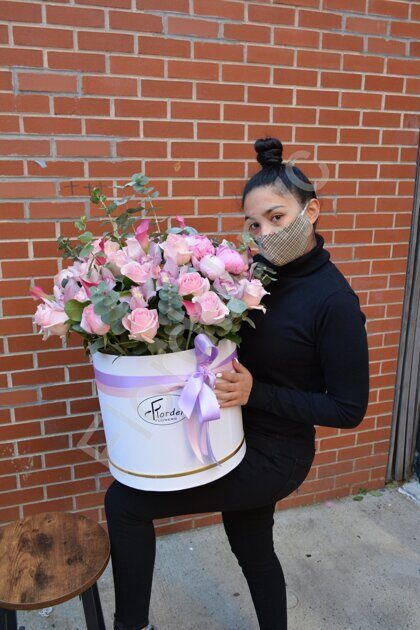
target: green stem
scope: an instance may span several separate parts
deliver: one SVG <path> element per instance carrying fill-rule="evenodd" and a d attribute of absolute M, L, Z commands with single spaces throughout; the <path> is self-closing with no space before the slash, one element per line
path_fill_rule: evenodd
<path fill-rule="evenodd" d="M 193 322 L 190 320 L 189 332 L 188 333 L 186 345 L 186 349 L 189 349 L 189 345 L 191 337 L 193 330 Z"/>

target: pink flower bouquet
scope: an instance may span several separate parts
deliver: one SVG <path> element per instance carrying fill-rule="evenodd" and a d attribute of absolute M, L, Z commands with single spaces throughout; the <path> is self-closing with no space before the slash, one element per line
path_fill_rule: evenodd
<path fill-rule="evenodd" d="M 267 268 L 260 263 L 253 262 L 249 246 L 244 242 L 238 246 L 225 239 L 210 238 L 187 225 L 182 217 L 177 217 L 178 226 L 151 233 L 149 218 L 143 218 L 135 228 L 130 210 L 115 219 L 112 215 L 118 205 L 114 202 L 106 205 L 105 198 L 96 188 L 91 199 L 102 204 L 113 226 L 112 230 L 96 239 L 86 228 L 86 216 L 74 224 L 82 233 L 79 237 L 80 244 L 72 249 L 68 239 L 57 239 L 64 258 L 73 258 L 73 263 L 55 275 L 52 295 L 48 295 L 37 285 L 30 290 L 33 297 L 42 301 L 35 310 L 34 321 L 40 328 L 44 341 L 51 335 L 68 336 L 71 331 L 83 336 L 84 347 L 92 354 L 99 350 L 110 354 L 127 355 L 158 354 L 188 349 L 195 336 L 205 332 L 215 344 L 219 338 L 227 338 L 240 344 L 239 328 L 244 320 L 254 325 L 247 315 L 251 309 L 266 310 L 261 300 L 267 292 L 265 286 L 270 280 Z M 132 177 L 138 188 L 149 180 L 140 174 Z"/>
<path fill-rule="evenodd" d="M 80 232 L 78 245 L 74 246 L 65 238 L 57 239 L 63 258 L 71 258 L 73 263 L 56 273 L 52 295 L 47 294 L 38 285 L 31 289 L 32 297 L 41 300 L 33 317 L 45 340 L 51 335 L 68 336 L 71 331 L 82 336 L 86 353 L 91 355 L 106 438 L 110 472 L 121 482 L 140 489 L 174 490 L 207 483 L 227 473 L 241 461 L 246 449 L 240 405 L 220 409 L 214 390 L 215 371 L 231 369 L 243 322 L 255 325 L 248 313 L 254 309 L 266 310 L 261 299 L 268 293 L 264 287 L 271 280 L 270 271 L 265 265 L 253 261 L 244 232 L 242 244 L 236 246 L 227 239 L 210 238 L 187 225 L 182 217 L 176 217 L 178 225 L 161 232 L 156 216 L 157 231 L 151 231 L 151 223 L 140 204 L 115 217 L 114 211 L 129 199 L 110 201 L 95 188 L 90 199 L 104 209 L 112 229 L 96 239 L 86 228 L 86 216 L 74 223 Z M 147 178 L 138 173 L 123 187 L 132 186 L 135 192 L 149 192 Z M 135 212 L 142 212 L 142 219 L 135 225 Z"/>

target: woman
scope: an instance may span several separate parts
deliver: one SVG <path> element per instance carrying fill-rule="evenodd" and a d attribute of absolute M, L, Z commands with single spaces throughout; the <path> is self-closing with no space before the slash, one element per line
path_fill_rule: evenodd
<path fill-rule="evenodd" d="M 234 371 L 221 373 L 216 382 L 215 389 L 221 408 L 242 404 L 247 450 L 241 463 L 226 475 L 206 485 L 172 492 L 137 490 L 114 480 L 106 492 L 105 507 L 110 538 L 115 594 L 114 630 L 137 630 L 152 627 L 148 618 L 156 547 L 153 520 L 177 515 L 220 511 L 228 540 L 247 581 L 261 630 L 287 630 L 286 586 L 283 571 L 272 545 L 275 503 L 295 491 L 308 475 L 314 458 L 315 425 L 353 429 L 362 421 L 368 404 L 369 384 L 368 349 L 364 315 L 359 306 L 358 298 L 343 275 L 331 261 L 322 236 L 314 231 L 320 207 L 313 185 L 298 167 L 282 163 L 282 143 L 273 137 L 255 141 L 258 162 L 263 167 L 246 184 L 242 199 L 246 227 L 260 248 L 254 258 L 275 270 L 277 279 L 268 286 L 269 293 L 264 299 L 268 311 L 251 310 L 256 329 L 245 323 L 241 330 L 242 341 Z"/>

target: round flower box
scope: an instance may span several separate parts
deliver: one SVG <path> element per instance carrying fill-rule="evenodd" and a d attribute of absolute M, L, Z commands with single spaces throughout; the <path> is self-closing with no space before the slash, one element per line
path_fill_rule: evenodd
<path fill-rule="evenodd" d="M 236 354 L 236 344 L 227 339 L 221 339 L 215 347 L 204 334 L 195 339 L 195 348 L 171 353 L 139 356 L 116 356 L 99 351 L 92 354 L 92 359 L 106 439 L 110 473 L 120 482 L 137 489 L 168 491 L 203 485 L 223 476 L 239 464 L 245 454 L 246 446 L 243 428 L 241 405 L 220 409 L 213 387 L 216 372 L 233 370 L 232 361 Z"/>

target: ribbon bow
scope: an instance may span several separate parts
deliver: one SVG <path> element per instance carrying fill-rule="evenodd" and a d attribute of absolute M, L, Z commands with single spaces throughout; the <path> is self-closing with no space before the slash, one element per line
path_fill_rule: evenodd
<path fill-rule="evenodd" d="M 204 333 L 200 333 L 195 337 L 194 342 L 197 367 L 196 371 L 191 374 L 182 390 L 178 405 L 186 417 L 185 423 L 190 444 L 197 458 L 204 464 L 210 463 L 220 465 L 213 452 L 210 441 L 208 421 L 220 419 L 220 408 L 214 389 L 216 375 L 209 368 L 218 355 L 218 349 Z"/>

